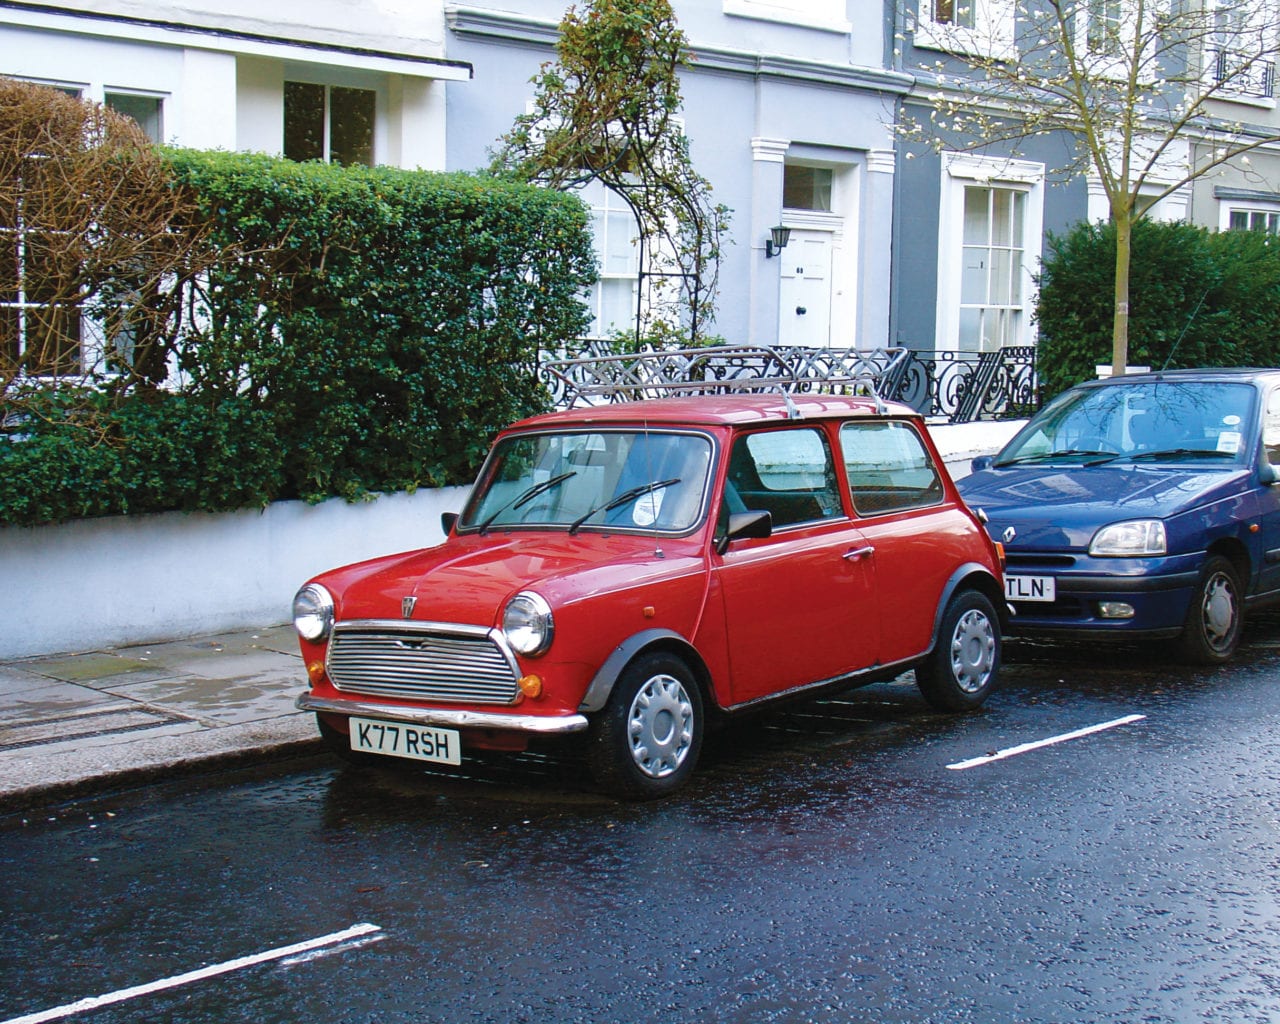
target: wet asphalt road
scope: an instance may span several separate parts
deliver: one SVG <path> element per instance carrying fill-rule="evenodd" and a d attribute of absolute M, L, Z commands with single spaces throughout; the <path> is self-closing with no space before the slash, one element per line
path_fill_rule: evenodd
<path fill-rule="evenodd" d="M 0 820 L 0 1022 L 368 923 L 381 931 L 298 958 L 259 964 L 64 1019 L 103 1022 L 744 1022 L 1272 1022 L 1280 1016 L 1280 614 L 1257 618 L 1236 666 L 1196 671 L 1163 661 L 1152 651 L 1010 645 L 1004 687 L 979 714 L 958 719 L 930 713 L 907 680 L 792 709 L 723 735 L 707 752 L 690 788 L 664 803 L 628 806 L 592 793 L 572 758 L 519 758 L 473 768 L 465 777 L 346 769 L 321 759 L 152 789 Z M 1135 713 L 1143 720 L 964 771 L 946 765 Z"/>

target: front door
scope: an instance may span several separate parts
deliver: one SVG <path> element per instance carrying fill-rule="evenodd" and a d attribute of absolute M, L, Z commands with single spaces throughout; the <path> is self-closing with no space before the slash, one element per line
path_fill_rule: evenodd
<path fill-rule="evenodd" d="M 827 347 L 831 342 L 832 264 L 833 237 L 830 231 L 793 229 L 788 245 L 780 253 L 779 344 L 812 347 Z"/>

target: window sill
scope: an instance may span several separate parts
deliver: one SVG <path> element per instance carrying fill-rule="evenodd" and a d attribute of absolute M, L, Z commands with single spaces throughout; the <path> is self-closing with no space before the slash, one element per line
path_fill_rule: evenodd
<path fill-rule="evenodd" d="M 723 0 L 723 13 L 727 16 L 779 23 L 844 35 L 852 33 L 852 23 L 845 18 L 816 16 L 809 13 L 763 3 L 758 0 Z"/>
<path fill-rule="evenodd" d="M 1277 106 L 1276 98 L 1226 91 L 1218 91 L 1209 96 L 1204 97 L 1205 101 L 1211 103 L 1225 103 L 1265 110 L 1275 110 Z"/>
<path fill-rule="evenodd" d="M 916 24 L 913 43 L 917 48 L 935 50 L 965 56 L 989 59 L 1016 58 L 1011 38 L 1001 33 L 980 33 L 978 30 L 921 21 Z"/>

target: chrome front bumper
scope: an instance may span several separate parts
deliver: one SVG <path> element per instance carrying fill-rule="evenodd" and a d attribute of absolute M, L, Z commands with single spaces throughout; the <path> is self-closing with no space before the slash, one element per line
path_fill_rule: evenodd
<path fill-rule="evenodd" d="M 316 697 L 309 692 L 301 695 L 295 702 L 295 707 L 305 711 L 322 712 L 444 727 L 507 730 L 548 735 L 575 733 L 586 729 L 589 721 L 584 715 L 537 716 L 497 712 L 486 712 L 440 709 L 423 709 L 353 700 L 340 700 Z"/>

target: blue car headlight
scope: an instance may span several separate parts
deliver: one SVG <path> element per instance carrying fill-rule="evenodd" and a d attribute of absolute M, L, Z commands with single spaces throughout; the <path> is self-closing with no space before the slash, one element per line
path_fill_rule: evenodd
<path fill-rule="evenodd" d="M 1131 557 L 1163 555 L 1167 553 L 1167 541 L 1164 523 L 1160 520 L 1134 520 L 1109 525 L 1099 530 L 1094 536 L 1089 546 L 1089 554 L 1094 556 L 1115 557 Z"/>

